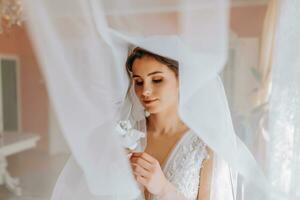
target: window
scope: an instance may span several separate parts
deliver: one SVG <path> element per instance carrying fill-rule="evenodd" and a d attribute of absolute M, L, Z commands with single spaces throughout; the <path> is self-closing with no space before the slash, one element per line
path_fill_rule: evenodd
<path fill-rule="evenodd" d="M 0 56 L 0 131 L 20 131 L 20 118 L 19 89 L 18 85 L 19 79 L 18 58 L 15 56 Z"/>

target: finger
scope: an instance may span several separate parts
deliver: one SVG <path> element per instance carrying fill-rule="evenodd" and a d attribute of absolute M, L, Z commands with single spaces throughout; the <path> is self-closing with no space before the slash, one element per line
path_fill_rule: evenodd
<path fill-rule="evenodd" d="M 130 160 L 132 156 L 132 153 L 128 153 L 127 156 Z"/>
<path fill-rule="evenodd" d="M 149 162 L 143 159 L 144 158 L 136 157 L 131 157 L 130 160 L 131 163 L 133 163 L 137 164 L 142 167 L 149 171 L 151 171 L 153 167 L 153 165 Z"/>
<path fill-rule="evenodd" d="M 147 186 L 148 182 L 148 179 L 144 177 L 137 175 L 136 178 L 137 182 L 138 182 L 144 186 Z"/>
<path fill-rule="evenodd" d="M 140 157 L 149 162 L 152 164 L 156 163 L 157 161 L 155 158 L 148 154 L 144 152 L 133 152 L 132 157 Z"/>
<path fill-rule="evenodd" d="M 151 175 L 151 173 L 147 170 L 136 164 L 132 164 L 133 173 L 137 175 L 139 175 L 145 177 L 150 177 Z"/>
<path fill-rule="evenodd" d="M 133 151 L 131 152 L 133 157 L 140 157 L 143 152 L 139 152 Z"/>
<path fill-rule="evenodd" d="M 148 177 L 151 175 L 151 172 L 148 170 L 136 164 L 132 164 L 131 167 L 132 167 L 132 171 L 137 173 L 143 176 Z"/>
<path fill-rule="evenodd" d="M 143 155 L 148 153 L 140 152 L 133 152 L 132 155 L 131 160 L 134 159 L 138 159 L 136 158 L 142 159 L 151 164 L 151 165 L 154 164 L 150 161 L 154 160 L 156 160 L 149 155 L 151 157 L 146 156 L 148 155 Z"/>

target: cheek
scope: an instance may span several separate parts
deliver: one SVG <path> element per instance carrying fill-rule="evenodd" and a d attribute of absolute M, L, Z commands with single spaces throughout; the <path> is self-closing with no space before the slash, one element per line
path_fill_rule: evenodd
<path fill-rule="evenodd" d="M 168 101 L 168 102 L 176 100 L 178 97 L 178 88 L 176 82 L 169 82 L 167 83 L 162 85 L 159 89 L 159 95 L 165 100 L 163 101 Z"/>
<path fill-rule="evenodd" d="M 134 88 L 135 93 L 138 98 L 141 98 L 142 94 L 142 87 L 133 86 Z"/>

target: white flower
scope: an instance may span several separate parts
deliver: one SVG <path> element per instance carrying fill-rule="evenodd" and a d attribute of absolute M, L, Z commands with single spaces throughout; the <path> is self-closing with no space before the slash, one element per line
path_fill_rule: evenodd
<path fill-rule="evenodd" d="M 121 122 L 120 120 L 116 127 L 116 131 L 118 132 L 120 137 L 121 137 L 121 141 L 124 148 L 128 148 L 132 150 L 133 150 L 137 147 L 139 139 L 145 137 L 145 133 L 142 132 L 137 130 L 138 129 L 133 129 L 129 120 L 122 120 Z"/>

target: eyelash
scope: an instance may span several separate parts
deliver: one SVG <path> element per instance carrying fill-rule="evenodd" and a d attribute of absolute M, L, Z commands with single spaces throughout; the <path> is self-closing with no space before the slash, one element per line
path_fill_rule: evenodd
<path fill-rule="evenodd" d="M 159 83 L 162 82 L 162 79 L 157 79 L 159 80 L 151 80 L 155 83 Z"/>
<path fill-rule="evenodd" d="M 135 81 L 135 85 L 140 86 L 144 85 L 143 84 L 143 81 Z M 152 80 L 152 82 L 158 84 L 162 82 L 164 80 L 160 79 L 157 79 L 159 80 Z"/>
<path fill-rule="evenodd" d="M 143 84 L 143 82 L 141 81 L 135 81 L 135 85 L 138 86 L 142 86 Z"/>

